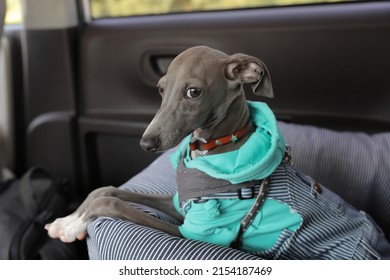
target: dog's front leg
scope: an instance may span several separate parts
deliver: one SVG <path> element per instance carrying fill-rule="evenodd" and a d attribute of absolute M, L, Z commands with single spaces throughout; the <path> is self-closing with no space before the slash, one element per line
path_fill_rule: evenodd
<path fill-rule="evenodd" d="M 101 197 L 96 199 L 91 207 L 88 207 L 85 213 L 85 218 L 91 220 L 97 217 L 101 216 L 105 216 L 119 218 L 123 220 L 127 220 L 132 222 L 136 224 L 152 228 L 162 231 L 175 236 L 181 236 L 180 232 L 177 226 L 163 221 L 148 214 L 142 211 L 137 209 L 125 201 L 115 197 Z"/>
<path fill-rule="evenodd" d="M 53 238 L 58 238 L 64 242 L 72 242 L 77 239 L 81 240 L 85 238 L 87 225 L 95 218 L 101 216 L 106 216 L 119 218 L 131 221 L 138 224 L 160 230 L 176 236 L 181 236 L 178 227 L 162 221 L 147 214 L 135 208 L 126 202 L 133 202 L 152 207 L 176 218 L 180 221 L 182 218 L 175 210 L 172 203 L 172 196 L 163 196 L 132 193 L 128 191 L 112 187 L 102 187 L 91 192 L 86 199 L 74 213 L 63 218 L 58 218 L 52 223 L 45 226 L 48 231 L 49 236 Z"/>
<path fill-rule="evenodd" d="M 180 222 L 183 222 L 183 216 L 177 212 L 173 204 L 173 195 L 161 195 L 151 194 L 135 193 L 113 187 L 104 187 L 105 191 L 109 194 L 105 196 L 115 197 L 121 200 L 125 201 L 132 202 L 150 207 L 160 211 L 174 218 Z"/>

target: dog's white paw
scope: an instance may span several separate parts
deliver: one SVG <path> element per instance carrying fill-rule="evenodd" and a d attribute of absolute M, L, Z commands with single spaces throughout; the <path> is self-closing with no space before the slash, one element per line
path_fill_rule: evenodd
<path fill-rule="evenodd" d="M 69 243 L 75 241 L 76 239 L 81 240 L 85 239 L 86 235 L 86 230 L 88 223 L 83 220 L 83 216 L 78 216 L 76 212 L 74 214 L 61 218 L 57 218 L 54 222 L 45 225 L 45 229 L 48 231 L 48 235 L 52 238 L 59 238 L 62 242 Z"/>

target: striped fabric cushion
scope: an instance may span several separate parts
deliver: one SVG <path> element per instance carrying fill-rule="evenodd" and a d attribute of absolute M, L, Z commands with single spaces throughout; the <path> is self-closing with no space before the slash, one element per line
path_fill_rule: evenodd
<path fill-rule="evenodd" d="M 346 200 L 358 209 L 362 209 L 369 213 L 386 232 L 389 239 L 390 227 L 390 195 L 390 133 L 370 135 L 362 133 L 340 132 L 309 126 L 290 124 L 280 122 L 279 126 L 285 137 L 286 142 L 292 147 L 293 160 L 296 167 L 342 196 Z M 100 217 L 88 226 L 89 236 L 87 240 L 90 259 L 240 259 L 257 259 L 258 257 L 237 250 L 217 246 L 196 241 L 177 238 L 162 232 L 143 227 L 132 223 L 105 217 Z M 133 191 L 158 194 L 172 194 L 176 191 L 175 174 L 170 164 L 167 151 L 143 171 L 120 187 Z M 142 206 L 137 206 L 144 211 L 161 219 L 174 223 L 171 218 L 155 210 Z"/>

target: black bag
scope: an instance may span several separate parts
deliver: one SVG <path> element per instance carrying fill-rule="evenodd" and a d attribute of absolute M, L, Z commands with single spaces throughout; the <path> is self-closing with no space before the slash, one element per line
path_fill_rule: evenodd
<path fill-rule="evenodd" d="M 71 244 L 64 244 L 57 240 L 52 240 L 48 238 L 44 225 L 54 220 L 54 218 L 69 214 L 69 209 L 70 201 L 64 185 L 57 182 L 51 178 L 45 169 L 38 167 L 32 167 L 25 173 L 21 179 L 15 179 L 9 180 L 0 184 L 0 259 L 80 259 L 79 255 L 79 250 Z"/>

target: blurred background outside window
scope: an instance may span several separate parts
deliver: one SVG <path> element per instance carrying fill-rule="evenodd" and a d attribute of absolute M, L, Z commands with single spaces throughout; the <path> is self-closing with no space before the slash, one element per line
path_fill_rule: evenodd
<path fill-rule="evenodd" d="M 206 0 L 90 0 L 90 10 L 92 18 L 120 17 L 158 14 L 181 13 L 187 12 L 210 11 L 237 9 L 280 6 L 332 3 L 339 2 L 343 2 L 360 1 L 358 0 L 212 0 L 214 1 Z M 6 24 L 22 24 L 22 0 L 6 0 L 7 8 L 7 12 L 5 20 Z M 33 0 L 24 0 L 27 1 L 35 1 Z"/>

